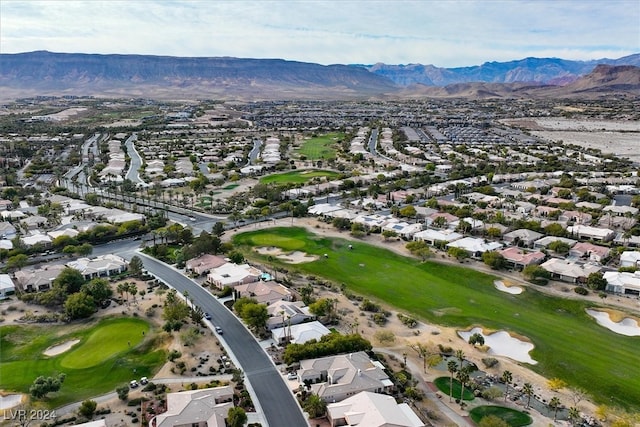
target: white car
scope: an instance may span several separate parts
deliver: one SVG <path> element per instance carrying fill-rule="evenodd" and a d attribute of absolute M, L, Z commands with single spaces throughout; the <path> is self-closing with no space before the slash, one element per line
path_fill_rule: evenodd
<path fill-rule="evenodd" d="M 292 380 L 297 380 L 298 377 L 296 372 L 289 372 L 287 376 L 287 379 Z"/>
<path fill-rule="evenodd" d="M 220 335 L 224 334 L 223 333 L 222 328 L 218 326 L 215 326 L 215 331 Z"/>
<path fill-rule="evenodd" d="M 143 385 L 149 384 L 148 383 L 148 378 L 146 377 L 142 377 L 140 380 L 140 384 Z"/>
<path fill-rule="evenodd" d="M 129 384 L 130 388 L 137 388 L 139 385 L 137 381 L 135 380 L 131 380 Z"/>

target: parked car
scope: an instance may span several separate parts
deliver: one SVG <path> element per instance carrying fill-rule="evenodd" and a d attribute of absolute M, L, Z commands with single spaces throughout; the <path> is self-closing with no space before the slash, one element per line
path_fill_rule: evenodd
<path fill-rule="evenodd" d="M 224 334 L 223 333 L 223 331 L 221 327 L 217 326 L 215 326 L 215 331 L 220 335 Z"/>
<path fill-rule="evenodd" d="M 131 380 L 129 384 L 130 388 L 137 388 L 139 385 L 137 381 L 135 380 Z"/>
<path fill-rule="evenodd" d="M 149 384 L 147 383 L 149 382 L 147 377 L 142 377 L 140 380 L 140 384 L 143 385 Z"/>
<path fill-rule="evenodd" d="M 296 372 L 289 372 L 287 376 L 287 379 L 292 380 L 297 380 L 298 377 Z"/>
<path fill-rule="evenodd" d="M 207 320 L 211 320 L 211 315 L 209 313 L 205 313 L 204 316 L 205 319 Z"/>

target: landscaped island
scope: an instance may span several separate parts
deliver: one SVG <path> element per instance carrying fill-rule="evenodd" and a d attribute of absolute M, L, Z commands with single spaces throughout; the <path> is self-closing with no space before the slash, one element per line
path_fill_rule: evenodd
<path fill-rule="evenodd" d="M 640 409 L 640 365 L 632 363 L 640 351 L 640 338 L 623 336 L 600 327 L 585 310 L 596 307 L 595 303 L 552 297 L 531 289 L 521 295 L 512 295 L 494 288 L 495 277 L 466 268 L 433 262 L 424 262 L 401 256 L 390 251 L 355 241 L 318 236 L 299 228 L 273 228 L 240 234 L 234 237 L 234 243 L 245 250 L 246 255 L 283 266 L 290 271 L 294 270 L 328 279 L 338 284 L 345 284 L 350 291 L 383 301 L 401 310 L 412 313 L 427 321 L 461 329 L 479 325 L 488 330 L 504 330 L 528 339 L 535 345 L 530 355 L 539 364 L 529 365 L 531 369 L 549 378 L 556 377 L 561 378 L 571 385 L 588 390 L 595 402 L 618 405 L 635 410 Z M 301 251 L 318 256 L 318 260 L 309 263 L 291 264 L 257 253 L 253 248 L 276 246 L 285 251 Z"/>

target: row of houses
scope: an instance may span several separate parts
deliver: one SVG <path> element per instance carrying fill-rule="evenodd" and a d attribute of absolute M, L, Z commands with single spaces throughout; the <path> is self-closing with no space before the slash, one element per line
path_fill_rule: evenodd
<path fill-rule="evenodd" d="M 519 270 L 529 265 L 539 265 L 550 273 L 553 279 L 574 283 L 584 282 L 590 273 L 602 271 L 601 263 L 611 256 L 611 248 L 604 245 L 616 244 L 633 245 L 635 237 L 611 229 L 579 224 L 567 226 L 566 230 L 573 238 L 550 236 L 528 229 L 518 229 L 511 231 L 499 224 L 487 224 L 472 218 L 459 219 L 453 215 L 422 207 L 416 207 L 419 219 L 415 222 L 410 223 L 392 216 L 373 213 L 359 213 L 355 210 L 329 204 L 319 204 L 310 207 L 309 212 L 325 218 L 347 218 L 353 223 L 360 223 L 368 230 L 376 228 L 381 231 L 390 230 L 406 240 L 423 241 L 429 245 L 445 249 L 456 248 L 466 251 L 473 259 L 481 259 L 483 252 L 496 251 L 503 256 L 508 267 Z M 466 221 L 470 231 L 482 229 L 493 228 L 502 233 L 500 241 L 463 235 L 460 229 L 460 221 Z M 559 242 L 569 248 L 566 255 L 554 254 L 553 258 L 547 259 L 554 242 Z M 628 216 L 627 209 L 619 209 L 619 214 Z"/>
<path fill-rule="evenodd" d="M 116 255 L 109 254 L 90 258 L 80 258 L 65 264 L 46 265 L 42 267 L 36 268 L 23 269 L 15 272 L 14 274 L 17 287 L 21 292 L 36 292 L 45 291 L 51 289 L 52 283 L 65 268 L 72 268 L 80 272 L 86 280 L 102 277 L 107 277 L 120 274 L 127 270 L 128 264 L 124 259 Z"/>

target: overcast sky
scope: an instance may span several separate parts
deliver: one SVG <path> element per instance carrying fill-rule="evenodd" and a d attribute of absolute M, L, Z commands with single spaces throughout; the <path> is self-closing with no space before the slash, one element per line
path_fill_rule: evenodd
<path fill-rule="evenodd" d="M 507 61 L 533 56 L 583 60 L 619 57 L 640 52 L 640 0 L 494 0 L 471 1 L 331 0 L 232 1 L 218 0 L 183 1 L 179 0 L 86 0 L 0 0 L 0 53 L 14 53 L 41 50 L 72 53 L 108 53 L 183 56 L 229 56 L 247 58 L 278 58 L 325 64 L 372 64 L 380 61 L 389 64 L 423 63 L 444 67 L 476 65 L 489 61 Z"/>

